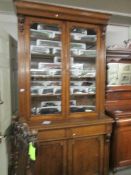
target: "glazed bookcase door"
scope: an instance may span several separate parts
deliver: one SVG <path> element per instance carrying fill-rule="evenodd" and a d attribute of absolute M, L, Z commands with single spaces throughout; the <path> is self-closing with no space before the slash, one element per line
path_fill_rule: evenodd
<path fill-rule="evenodd" d="M 98 95 L 99 75 L 99 71 L 100 71 L 98 66 L 99 58 L 98 54 L 99 44 L 98 29 L 96 26 L 80 24 L 70 23 L 69 25 L 68 23 L 69 31 L 69 83 L 69 112 L 71 116 L 77 116 L 81 115 L 86 116 L 90 116 L 94 115 L 95 116 L 98 111 L 98 102 L 99 98 Z"/>
<path fill-rule="evenodd" d="M 64 51 L 63 46 L 65 41 L 64 38 L 64 25 L 63 23 L 58 21 L 38 19 L 34 18 L 30 18 L 29 22 L 30 24 L 29 31 L 29 36 L 30 40 L 29 47 L 29 59 L 30 57 L 29 64 L 29 73 L 30 77 L 29 82 L 29 88 L 28 86 L 30 96 L 29 98 L 30 108 L 30 112 L 32 117 L 35 118 L 35 116 L 41 116 L 46 118 L 51 117 L 58 117 L 58 118 L 64 115 L 64 93 L 64 58 L 63 59 Z"/>

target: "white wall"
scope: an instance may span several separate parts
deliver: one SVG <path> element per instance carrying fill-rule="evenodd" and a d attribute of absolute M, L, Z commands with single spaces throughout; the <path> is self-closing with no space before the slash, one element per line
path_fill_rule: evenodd
<path fill-rule="evenodd" d="M 131 25 L 129 28 L 129 34 L 128 32 L 129 36 L 129 39 L 131 39 Z"/>
<path fill-rule="evenodd" d="M 116 44 L 121 45 L 124 43 L 122 42 L 129 39 L 129 27 L 127 26 L 122 26 L 108 25 L 107 27 L 106 40 L 106 45 L 108 46 L 114 45 Z"/>
<path fill-rule="evenodd" d="M 0 13 L 0 27 L 4 30 L 15 39 L 17 40 L 18 36 L 17 35 L 17 19 L 16 15 L 11 13 L 11 14 Z"/>
<path fill-rule="evenodd" d="M 11 122 L 11 101 L 10 84 L 10 59 L 9 42 L 9 36 L 5 31 L 0 28 L 0 65 L 0 91 L 1 95 L 0 95 L 3 102 L 2 106 L 1 104 L 0 107 L 0 131 L 3 136 Z M 7 139 L 3 138 L 1 143 L 0 144 L 0 174 L 3 175 L 7 175 L 8 167 L 8 157 L 6 144 L 6 140 Z"/>

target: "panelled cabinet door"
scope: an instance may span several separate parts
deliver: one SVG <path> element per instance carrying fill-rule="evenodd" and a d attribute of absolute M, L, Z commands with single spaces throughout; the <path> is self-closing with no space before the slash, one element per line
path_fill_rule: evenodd
<path fill-rule="evenodd" d="M 114 148 L 114 155 L 112 156 L 113 160 L 114 164 L 114 167 L 119 167 L 126 166 L 130 166 L 131 162 L 131 151 L 130 147 L 131 139 L 131 132 L 130 125 L 129 127 L 121 128 L 116 128 L 115 135 L 116 133 Z M 113 157 L 114 156 L 115 155 L 115 157 Z"/>
<path fill-rule="evenodd" d="M 101 175 L 103 174 L 102 170 L 103 158 L 103 137 L 99 136 L 96 137 L 86 138 L 75 139 L 69 143 L 69 148 L 70 152 L 69 153 L 69 157 L 72 156 L 70 159 L 69 175 Z"/>
<path fill-rule="evenodd" d="M 40 143 L 38 154 L 38 164 L 37 168 L 36 173 L 40 175 L 66 175 L 66 169 L 65 171 L 66 163 L 66 142 L 64 141 L 52 141 L 54 142 L 50 142 Z"/>

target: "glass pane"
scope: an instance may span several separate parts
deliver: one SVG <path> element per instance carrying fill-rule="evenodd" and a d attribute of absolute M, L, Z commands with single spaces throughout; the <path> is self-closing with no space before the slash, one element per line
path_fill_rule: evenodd
<path fill-rule="evenodd" d="M 62 86 L 61 79 L 62 68 L 61 63 L 61 32 L 60 28 L 56 25 L 42 24 L 39 23 L 35 23 L 30 27 L 31 39 L 30 49 L 31 53 L 31 66 L 30 70 L 31 78 L 31 111 L 32 115 L 46 114 L 47 115 L 52 114 L 56 114 L 61 113 L 61 84 Z"/>
<path fill-rule="evenodd" d="M 79 28 L 75 27 L 71 30 L 70 34 L 71 38 L 70 51 L 71 51 L 70 64 L 70 112 L 91 112 L 96 110 L 96 38 L 96 33 L 94 30 L 85 28 Z"/>
<path fill-rule="evenodd" d="M 108 68 L 107 75 L 108 85 L 110 86 L 125 85 L 131 85 L 131 64 L 119 63 L 108 63 Z"/>

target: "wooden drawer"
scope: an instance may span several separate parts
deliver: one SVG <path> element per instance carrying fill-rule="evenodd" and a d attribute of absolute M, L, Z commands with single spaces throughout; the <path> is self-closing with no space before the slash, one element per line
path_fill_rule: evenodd
<path fill-rule="evenodd" d="M 74 137 L 89 136 L 95 135 L 102 134 L 106 133 L 106 125 L 100 125 L 98 126 L 94 126 L 80 127 L 72 128 L 72 136 Z"/>
<path fill-rule="evenodd" d="M 38 135 L 38 139 L 41 140 L 57 140 L 62 139 L 66 137 L 66 133 L 64 129 L 58 130 L 57 129 L 55 130 L 41 131 L 39 131 Z"/>
<path fill-rule="evenodd" d="M 117 91 L 119 92 L 110 92 L 106 94 L 106 96 L 107 100 L 111 100 L 109 101 L 114 100 L 124 100 L 127 99 L 125 100 L 129 99 L 130 101 L 131 97 L 131 91 L 127 91 L 121 92 Z"/>

